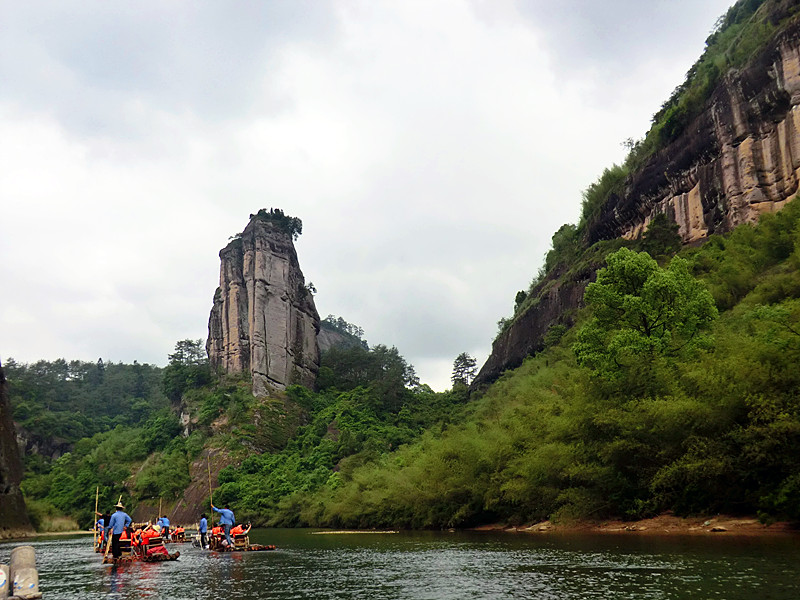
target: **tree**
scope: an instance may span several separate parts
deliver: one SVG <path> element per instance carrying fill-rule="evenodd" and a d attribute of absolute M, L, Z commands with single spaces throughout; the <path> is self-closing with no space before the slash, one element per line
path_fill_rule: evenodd
<path fill-rule="evenodd" d="M 642 251 L 646 252 L 654 258 L 665 256 L 673 255 L 679 251 L 681 247 L 681 239 L 678 233 L 679 228 L 678 224 L 670 220 L 664 213 L 659 213 L 650 222 L 641 242 L 640 247 Z"/>
<path fill-rule="evenodd" d="M 518 291 L 515 297 L 514 313 L 516 313 L 525 301 L 527 298 L 527 292 L 523 291 Z"/>
<path fill-rule="evenodd" d="M 545 274 L 549 272 L 558 264 L 568 264 L 575 259 L 580 250 L 580 240 L 577 227 L 571 224 L 563 224 L 553 235 L 551 241 L 551 249 L 546 253 L 544 268 Z"/>
<path fill-rule="evenodd" d="M 185 366 L 207 364 L 207 357 L 205 347 L 202 339 L 192 340 L 190 338 L 176 342 L 174 353 L 167 355 L 171 365 L 178 364 Z"/>
<path fill-rule="evenodd" d="M 346 348 L 333 347 L 322 355 L 320 372 L 317 383 L 321 389 L 335 388 L 340 391 L 352 390 L 360 386 L 370 389 L 374 396 L 379 410 L 395 412 L 401 408 L 412 388 L 420 384 L 413 365 L 408 364 L 395 347 L 389 347 L 380 344 L 367 351 L 361 346 Z"/>
<path fill-rule="evenodd" d="M 454 387 L 461 385 L 468 386 L 476 375 L 477 369 L 477 360 L 464 351 L 455 358 L 451 380 Z"/>
<path fill-rule="evenodd" d="M 686 261 L 678 257 L 672 259 L 667 268 L 662 268 L 646 253 L 623 248 L 607 257 L 607 267 L 599 270 L 596 282 L 589 284 L 584 297 L 585 303 L 593 309 L 593 317 L 578 333 L 578 342 L 572 346 L 579 363 L 592 369 L 596 374 L 613 379 L 623 374 L 628 369 L 657 356 L 674 356 L 697 346 L 707 339 L 703 335 L 718 314 L 711 295 L 703 285 L 689 274 Z"/>
<path fill-rule="evenodd" d="M 193 340 L 187 339 L 176 343 L 174 353 L 168 355 L 169 365 L 164 369 L 162 386 L 165 395 L 174 403 L 179 402 L 184 392 L 188 389 L 202 386 L 212 381 L 212 375 L 202 339 Z"/>

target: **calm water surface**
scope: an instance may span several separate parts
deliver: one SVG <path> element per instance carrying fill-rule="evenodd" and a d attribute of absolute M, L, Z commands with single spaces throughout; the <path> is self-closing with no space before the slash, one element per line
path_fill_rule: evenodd
<path fill-rule="evenodd" d="M 179 600 L 224 599 L 305 599 L 382 600 L 399 599 L 444 600 L 521 598 L 539 600 L 602 599 L 646 600 L 705 599 L 744 600 L 800 600 L 800 538 L 758 539 L 723 537 L 651 538 L 640 537 L 411 532 L 388 535 L 313 535 L 307 530 L 259 530 L 251 533 L 251 542 L 278 545 L 278 551 L 228 554 L 205 552 L 186 544 L 172 545 L 183 553 L 178 561 L 152 564 L 136 563 L 117 567 L 101 564 L 88 537 L 45 539 L 34 542 L 44 600 L 72 600 L 161 598 Z M 0 562 L 7 563 L 12 548 L 20 543 L 0 544 Z"/>

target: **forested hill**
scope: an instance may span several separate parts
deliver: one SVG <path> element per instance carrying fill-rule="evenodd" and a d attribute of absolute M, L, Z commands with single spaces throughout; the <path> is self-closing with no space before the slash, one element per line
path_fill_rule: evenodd
<path fill-rule="evenodd" d="M 24 442 L 26 454 L 36 454 L 55 459 L 79 440 L 113 428 L 117 425 L 135 425 L 143 422 L 155 412 L 168 408 L 169 403 L 162 391 L 162 369 L 148 364 L 105 363 L 101 358 L 96 363 L 72 360 L 40 361 L 30 364 L 19 364 L 12 358 L 4 364 L 9 383 L 18 435 Z"/>

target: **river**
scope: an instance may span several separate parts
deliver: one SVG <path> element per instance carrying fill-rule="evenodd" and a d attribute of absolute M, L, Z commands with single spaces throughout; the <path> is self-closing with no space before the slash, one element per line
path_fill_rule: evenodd
<path fill-rule="evenodd" d="M 631 600 L 798 600 L 800 596 L 800 537 L 752 538 L 709 535 L 705 537 L 541 534 L 537 535 L 465 532 L 402 532 L 394 534 L 340 534 L 314 535 L 308 530 L 267 530 L 251 531 L 251 542 L 278 545 L 276 551 L 224 554 L 202 551 L 188 543 L 169 546 L 182 552 L 179 561 L 154 564 L 102 565 L 100 556 L 92 552 L 90 537 L 38 539 L 30 544 L 35 547 L 44 600 L 130 600 L 146 598 L 181 600 L 297 599 L 378 600 L 403 599 L 426 600 L 501 599 L 567 600 L 576 599 Z M 0 543 L 0 562 L 7 564 L 11 550 L 21 542 Z"/>

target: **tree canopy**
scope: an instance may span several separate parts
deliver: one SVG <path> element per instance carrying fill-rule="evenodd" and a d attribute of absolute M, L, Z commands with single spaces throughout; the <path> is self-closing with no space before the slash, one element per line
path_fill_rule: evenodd
<path fill-rule="evenodd" d="M 474 378 L 477 372 L 477 360 L 464 351 L 455 358 L 451 379 L 454 387 L 461 385 L 468 386 Z"/>
<path fill-rule="evenodd" d="M 706 288 L 689 273 L 687 261 L 678 257 L 672 259 L 667 268 L 660 268 L 656 261 L 646 253 L 623 248 L 607 256 L 607 267 L 599 270 L 596 281 L 587 287 L 584 300 L 593 310 L 593 316 L 578 333 L 578 341 L 573 347 L 579 363 L 606 377 L 613 377 L 635 362 L 649 359 L 656 355 L 671 356 L 701 344 L 706 339 L 703 335 L 718 314 L 712 297 Z"/>
<path fill-rule="evenodd" d="M 279 208 L 270 208 L 269 210 L 262 208 L 255 214 L 250 215 L 251 219 L 255 218 L 259 220 L 272 223 L 276 225 L 281 229 L 292 236 L 293 240 L 297 240 L 302 233 L 302 222 L 300 218 L 290 216 L 286 214 Z"/>

